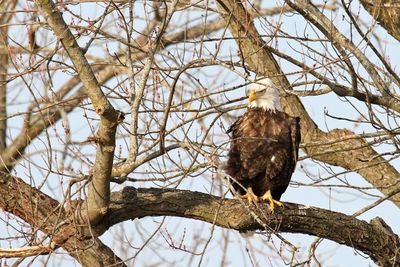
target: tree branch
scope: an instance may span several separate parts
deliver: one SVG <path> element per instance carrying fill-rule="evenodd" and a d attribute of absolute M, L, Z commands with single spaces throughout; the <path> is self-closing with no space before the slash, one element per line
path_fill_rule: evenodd
<path fill-rule="evenodd" d="M 0 258 L 8 258 L 25 257 L 41 255 L 46 255 L 52 252 L 52 248 L 48 246 L 38 245 L 36 246 L 30 246 L 19 248 L 0 248 Z"/>
<path fill-rule="evenodd" d="M 7 77 L 9 56 L 8 53 L 8 24 L 13 15 L 12 12 L 8 14 L 4 14 L 0 16 L 0 25 L 5 25 L 0 28 L 0 46 L 4 46 L 6 53 L 0 53 L 0 154 L 4 151 L 6 147 L 7 129 L 7 82 L 6 84 Z M 6 11 L 12 11 L 15 7 L 16 1 L 12 0 L 7 0 L 0 3 L 0 8 Z"/>
<path fill-rule="evenodd" d="M 308 0 L 297 0 L 293 1 L 287 0 L 285 2 L 321 31 L 331 42 L 339 51 L 345 49 L 355 56 L 361 64 L 365 69 L 373 81 L 376 88 L 380 91 L 383 96 L 388 96 L 389 91 L 386 84 L 385 84 L 377 71 L 375 67 L 370 61 L 366 55 L 351 41 L 342 34 L 340 32 L 328 18 L 318 10 L 319 9 Z M 354 88 L 355 91 L 358 88 Z"/>
<path fill-rule="evenodd" d="M 0 171 L 0 209 L 15 215 L 19 217 L 28 223 L 35 229 L 39 229 L 43 232 L 51 236 L 51 242 L 50 247 L 55 248 L 62 246 L 73 257 L 84 266 L 125 266 L 125 264 L 113 253 L 111 249 L 102 243 L 99 239 L 95 237 L 87 239 L 79 234 L 79 227 L 74 221 L 69 219 L 69 215 L 60 203 L 37 189 L 25 183 L 22 179 Z"/>
<path fill-rule="evenodd" d="M 123 191 L 112 193 L 109 217 L 105 219 L 106 228 L 123 221 L 150 216 L 175 216 L 194 219 L 216 224 L 221 227 L 242 231 L 265 230 L 271 232 L 286 232 L 307 234 L 329 239 L 335 242 L 352 247 L 369 255 L 380 266 L 397 266 L 400 262 L 399 250 L 400 240 L 380 218 L 375 218 L 369 223 L 347 215 L 323 209 L 290 203 L 285 203 L 285 208 L 276 210 L 274 214 L 270 214 L 268 205 L 261 204 L 258 209 L 253 206 L 249 209 L 262 221 L 263 225 L 258 222 L 239 201 L 219 198 L 208 194 L 184 190 L 154 189 L 136 189 L 132 187 L 126 187 Z"/>
<path fill-rule="evenodd" d="M 365 0 L 360 0 L 361 3 L 368 12 L 379 22 L 381 26 L 385 28 L 388 32 L 390 34 L 400 42 L 400 7 L 398 1 L 390 0 L 381 0 L 377 1 Z"/>
<path fill-rule="evenodd" d="M 347 96 L 356 98 L 356 99 L 366 103 L 374 104 L 391 109 L 395 111 L 400 112 L 400 103 L 394 97 L 390 96 L 383 96 L 371 93 L 371 92 L 364 93 L 359 90 L 354 90 L 341 84 L 332 82 L 323 75 L 318 72 L 304 63 L 299 61 L 287 54 L 280 52 L 279 50 L 272 47 L 268 47 L 266 48 L 274 54 L 274 55 L 278 56 L 299 67 L 305 71 L 311 74 L 323 83 L 328 85 L 329 91 L 333 91 L 339 96 L 343 97 Z M 294 93 L 294 90 L 286 90 L 290 93 Z M 306 92 L 305 96 L 309 96 L 311 93 Z"/>
<path fill-rule="evenodd" d="M 99 222 L 108 211 L 110 188 L 110 178 L 113 161 L 115 145 L 115 135 L 118 123 L 123 119 L 122 113 L 116 111 L 103 93 L 91 67 L 85 57 L 82 51 L 54 3 L 50 0 L 37 0 L 35 1 L 45 19 L 63 45 L 75 67 L 79 76 L 94 107 L 96 112 L 100 117 L 100 123 L 96 138 L 97 142 L 96 157 L 93 169 L 93 177 L 89 187 L 87 202 L 79 217 L 85 222 L 89 222 L 93 225 Z"/>
<path fill-rule="evenodd" d="M 61 117 L 56 107 L 47 113 L 50 113 L 44 118 L 40 118 L 43 114 L 38 115 L 32 118 L 35 123 L 32 127 L 24 128 L 21 132 L 7 148 L 1 156 L 0 167 L 0 171 L 8 171 L 13 169 L 15 165 L 23 154 L 26 147 L 40 134 L 49 126 L 57 122 Z M 181 30 L 181 31 L 167 35 L 161 37 L 162 46 L 156 46 L 159 51 L 177 43 L 198 38 L 204 34 L 209 34 L 225 27 L 222 19 L 217 19 L 206 24 L 200 23 L 190 28 Z M 113 64 L 109 65 L 98 65 L 93 68 L 96 73 L 97 79 L 99 84 L 104 84 L 116 75 L 116 68 Z M 68 99 L 63 101 L 63 105 L 67 102 L 66 112 L 72 111 L 74 107 L 78 106 L 80 102 L 87 98 L 85 92 L 85 88 L 80 88 L 74 95 Z M 59 89 L 56 95 L 59 101 L 73 88 L 79 83 L 78 77 L 73 77 Z M 275 8 L 271 9 L 261 9 L 254 17 L 279 14 L 282 12 L 288 12 L 291 8 Z M 132 170 L 139 165 L 134 161 L 131 166 L 123 164 L 114 167 L 112 176 L 120 176 L 127 173 L 126 166 Z M 153 27 L 150 27 L 130 43 L 135 44 L 144 44 Z M 138 49 L 132 51 L 132 58 L 136 61 L 140 61 L 144 59 L 148 56 L 147 52 Z M 112 38 L 129 46 L 130 44 L 116 37 Z M 118 58 L 126 54 L 125 50 L 118 53 Z M 0 43 L 0 55 L 3 54 L 1 49 L 7 50 Z M 125 64 L 127 61 L 122 58 L 120 63 Z"/>
<path fill-rule="evenodd" d="M 369 223 L 347 215 L 318 208 L 289 203 L 285 203 L 285 208 L 276 210 L 274 214 L 270 214 L 268 205 L 245 207 L 238 200 L 224 199 L 207 194 L 185 190 L 163 189 L 136 189 L 132 187 L 127 187 L 122 191 L 112 193 L 109 213 L 97 227 L 91 229 L 94 236 L 82 236 L 78 234 L 78 228 L 86 228 L 90 226 L 81 226 L 68 219 L 68 214 L 58 202 L 45 194 L 25 183 L 20 178 L 4 173 L 0 173 L 0 208 L 19 217 L 38 229 L 51 236 L 52 243 L 51 247 L 61 246 L 65 249 L 84 266 L 101 266 L 113 264 L 124 266 L 123 262 L 112 253 L 96 236 L 100 235 L 111 226 L 124 221 L 149 216 L 175 216 L 194 219 L 216 224 L 221 227 L 243 231 L 261 230 L 271 232 L 284 232 L 310 234 L 331 240 L 354 248 L 367 254 L 379 265 L 386 266 L 396 266 L 400 264 L 399 249 L 400 242 L 398 236 L 379 218 L 375 218 Z"/>

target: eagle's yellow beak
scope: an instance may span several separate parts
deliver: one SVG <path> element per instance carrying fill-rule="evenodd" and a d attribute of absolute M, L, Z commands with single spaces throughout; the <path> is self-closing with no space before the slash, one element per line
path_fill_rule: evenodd
<path fill-rule="evenodd" d="M 249 103 L 250 103 L 256 99 L 256 95 L 257 95 L 255 90 L 251 90 L 248 98 L 249 99 Z"/>

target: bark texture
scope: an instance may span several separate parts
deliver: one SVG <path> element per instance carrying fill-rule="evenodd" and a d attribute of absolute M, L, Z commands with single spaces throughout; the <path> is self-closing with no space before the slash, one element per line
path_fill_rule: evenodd
<path fill-rule="evenodd" d="M 82 222 L 88 222 L 92 225 L 97 224 L 108 211 L 110 191 L 110 178 L 113 161 L 115 145 L 115 135 L 118 123 L 123 120 L 122 114 L 116 111 L 103 93 L 92 69 L 75 39 L 64 20 L 61 14 L 55 5 L 51 0 L 37 0 L 36 2 L 42 14 L 53 31 L 64 47 L 75 67 L 78 75 L 88 95 L 91 100 L 96 113 L 100 116 L 100 123 L 98 131 L 93 140 L 97 143 L 95 164 L 94 162 L 92 181 L 89 185 L 89 191 L 87 201 L 81 210 L 82 212 L 78 215 Z"/>
<path fill-rule="evenodd" d="M 183 190 L 163 189 L 136 189 L 132 187 L 127 187 L 123 190 L 111 194 L 110 212 L 96 228 L 82 230 L 84 226 L 75 224 L 70 218 L 74 205 L 68 205 L 71 212 L 67 212 L 60 203 L 43 193 L 27 184 L 19 178 L 5 173 L 0 173 L 0 194 L 4 197 L 0 198 L 0 208 L 6 211 L 18 216 L 39 230 L 50 235 L 53 247 L 61 246 L 65 249 L 84 266 L 108 266 L 112 264 L 119 266 L 124 266 L 123 262 L 106 246 L 96 237 L 115 224 L 128 220 L 150 216 L 175 216 L 199 220 L 227 228 L 242 231 L 263 230 L 273 232 L 284 232 L 310 234 L 331 240 L 354 248 L 367 254 L 378 264 L 384 266 L 396 266 L 400 264 L 399 249 L 399 238 L 380 218 L 376 218 L 369 223 L 344 214 L 322 209 L 289 203 L 285 203 L 285 208 L 276 210 L 274 214 L 270 214 L 268 205 L 261 205 L 257 208 L 253 206 L 249 209 L 236 200 L 224 199 L 207 194 Z M 82 236 L 81 232 L 91 232 L 95 236 Z"/>
<path fill-rule="evenodd" d="M 399 1 L 395 0 L 380 0 L 376 1 L 366 0 L 359 0 L 364 7 L 379 23 L 383 27 L 387 30 L 390 35 L 391 35 L 399 41 L 400 41 L 400 5 Z"/>
<path fill-rule="evenodd" d="M 125 266 L 122 260 L 115 255 L 110 248 L 105 245 L 96 237 L 86 237 L 79 234 L 80 227 L 74 222 L 72 214 L 73 208 L 68 212 L 64 209 L 62 204 L 52 198 L 26 183 L 22 179 L 0 171 L 0 208 L 5 211 L 14 214 L 31 225 L 36 231 L 39 230 L 51 236 L 51 242 L 50 246 L 55 249 L 61 246 L 74 258 L 84 266 Z"/>
<path fill-rule="evenodd" d="M 9 57 L 7 49 L 8 49 L 8 29 L 9 29 L 7 25 L 12 17 L 12 12 L 11 13 L 0 15 L 0 46 L 4 47 L 5 52 L 0 54 L 0 155 L 4 151 L 6 147 L 7 127 L 7 76 Z M 6 11 L 11 11 L 15 8 L 15 1 L 11 0 L 5 0 L 0 3 L 0 9 Z"/>
<path fill-rule="evenodd" d="M 380 266 L 400 266 L 399 245 L 399 238 L 378 216 L 369 223 L 343 214 L 327 210 L 290 203 L 284 203 L 285 208 L 276 210 L 274 214 L 270 214 L 268 204 L 261 204 L 259 208 L 251 207 L 257 219 L 237 200 L 223 199 L 202 193 L 183 190 L 145 189 L 136 189 L 128 186 L 123 191 L 112 194 L 112 202 L 107 224 L 110 226 L 122 221 L 149 216 L 175 216 L 200 220 L 223 227 L 240 231 L 264 230 L 274 232 L 286 232 L 307 234 L 329 239 L 335 242 L 352 247 L 367 254 Z"/>

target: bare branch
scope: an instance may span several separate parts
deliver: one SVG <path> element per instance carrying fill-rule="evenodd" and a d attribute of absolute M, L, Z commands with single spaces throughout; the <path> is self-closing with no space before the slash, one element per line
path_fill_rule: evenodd
<path fill-rule="evenodd" d="M 8 258 L 25 257 L 41 255 L 47 254 L 51 253 L 53 249 L 48 246 L 38 245 L 36 246 L 31 246 L 19 248 L 0 248 L 0 257 L 3 258 Z"/>
<path fill-rule="evenodd" d="M 0 27 L 0 46 L 7 48 L 4 49 L 5 53 L 0 53 L 0 154 L 6 149 L 7 129 L 7 82 L 6 84 L 7 77 L 9 56 L 8 53 L 8 30 L 9 30 L 7 25 L 13 15 L 12 12 L 16 4 L 16 0 L 8 0 L 0 2 L 0 8 L 10 13 L 0 16 L 0 25 L 5 25 L 4 27 Z"/>
<path fill-rule="evenodd" d="M 52 244 L 51 247 L 54 248 L 61 245 L 73 257 L 84 266 L 107 266 L 116 264 L 116 266 L 125 266 L 122 260 L 117 257 L 114 253 L 97 238 L 85 239 L 78 234 L 79 226 L 74 223 L 74 220 L 69 220 L 67 215 L 73 215 L 67 213 L 59 202 L 27 184 L 21 179 L 0 171 L 0 208 L 5 211 L 14 214 L 51 237 Z M 14 192 L 18 192 L 17 196 Z"/>
<path fill-rule="evenodd" d="M 320 12 L 317 7 L 307 0 L 299 0 L 293 1 L 287 0 L 286 3 L 299 13 L 306 19 L 318 28 L 332 43 L 339 51 L 346 49 L 350 52 L 356 57 L 366 70 L 374 82 L 375 85 L 384 97 L 389 95 L 389 91 L 386 85 L 376 70 L 375 67 L 361 50 L 357 47 L 338 30 L 329 19 Z M 354 88 L 355 90 L 358 88 Z"/>
<path fill-rule="evenodd" d="M 390 0 L 370 1 L 372 0 L 359 0 L 364 7 L 380 24 L 383 27 L 395 38 L 400 42 L 400 12 L 399 14 L 400 7 L 398 1 Z"/>
<path fill-rule="evenodd" d="M 111 173 L 115 146 L 115 136 L 117 125 L 121 121 L 122 115 L 118 113 L 104 95 L 94 74 L 82 51 L 54 3 L 50 0 L 38 0 L 36 3 L 41 11 L 47 22 L 63 45 L 71 59 L 83 84 L 90 99 L 91 99 L 96 112 L 101 117 L 98 133 L 98 138 L 97 149 L 92 181 L 89 186 L 89 195 L 87 200 L 87 204 L 80 215 L 83 220 L 94 224 L 98 223 L 107 212 L 109 203 L 110 185 L 109 181 Z"/>
<path fill-rule="evenodd" d="M 285 232 L 309 234 L 329 239 L 338 243 L 353 247 L 367 254 L 379 265 L 390 266 L 394 264 L 400 264 L 400 258 L 396 257 L 400 245 L 399 239 L 381 219 L 377 218 L 370 223 L 339 213 L 318 208 L 304 206 L 291 203 L 285 203 L 285 208 L 276 210 L 274 214 L 270 213 L 268 205 L 260 205 L 250 208 L 252 212 L 248 212 L 249 207 L 244 207 L 239 201 L 219 198 L 212 195 L 184 190 L 160 189 L 137 189 L 127 186 L 123 191 L 112 193 L 111 199 L 110 212 L 97 228 L 92 229 L 96 236 L 101 234 L 111 226 L 124 221 L 149 216 L 175 216 L 195 219 L 243 232 L 256 230 L 269 231 L 273 233 Z M 5 210 L 16 215 L 38 227 L 46 233 L 50 234 L 55 245 L 61 245 L 75 257 L 85 266 L 96 263 L 100 265 L 108 261 L 113 263 L 122 264 L 121 260 L 112 255 L 110 250 L 94 237 L 88 240 L 80 240 L 75 224 L 65 219 L 65 212 L 58 202 L 26 184 L 17 177 L 2 173 L 0 180 L 0 192 L 5 197 L 0 200 L 0 207 Z M 16 189 L 20 196 L 7 203 L 3 201 L 10 198 Z M 39 210 L 33 209 L 40 201 L 41 205 Z M 113 257 L 108 259 L 97 257 L 100 255 Z M 98 253 L 100 248 L 103 253 Z M 253 218 L 254 214 L 258 219 Z M 76 248 L 86 248 L 81 250 Z"/>
<path fill-rule="evenodd" d="M 400 263 L 399 251 L 400 245 L 399 237 L 388 228 L 382 229 L 382 223 L 381 219 L 375 219 L 370 223 L 339 213 L 318 208 L 289 203 L 284 203 L 286 208 L 277 210 L 273 214 L 269 213 L 268 205 L 259 205 L 259 209 L 252 207 L 251 210 L 267 225 L 268 230 L 256 220 L 239 201 L 219 198 L 207 194 L 182 190 L 148 189 L 137 189 L 127 186 L 123 191 L 113 193 L 111 198 L 113 203 L 110 207 L 108 226 L 127 220 L 149 216 L 175 216 L 200 220 L 226 228 L 233 229 L 243 232 L 256 230 L 269 231 L 276 233 L 281 232 L 300 233 L 318 236 L 352 247 L 367 254 L 380 266 L 394 266 Z"/>

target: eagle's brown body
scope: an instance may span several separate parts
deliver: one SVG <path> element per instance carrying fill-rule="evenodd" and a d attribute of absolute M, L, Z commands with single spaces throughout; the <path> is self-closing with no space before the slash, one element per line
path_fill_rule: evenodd
<path fill-rule="evenodd" d="M 234 123 L 227 132 L 232 132 L 232 141 L 229 153 L 229 157 L 226 168 L 226 172 L 236 181 L 232 181 L 233 188 L 241 195 L 246 194 L 246 189 L 251 188 L 256 196 L 261 197 L 269 190 L 274 200 L 278 200 L 288 187 L 298 156 L 298 151 L 300 140 L 300 131 L 299 118 L 290 117 L 288 114 L 278 110 L 271 111 L 260 108 L 249 108 L 247 112 Z"/>

